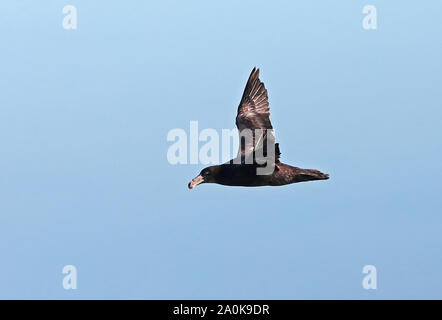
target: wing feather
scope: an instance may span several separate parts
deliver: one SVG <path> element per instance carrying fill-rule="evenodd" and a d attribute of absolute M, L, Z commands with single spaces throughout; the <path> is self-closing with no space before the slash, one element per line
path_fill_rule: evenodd
<path fill-rule="evenodd" d="M 270 119 L 270 110 L 267 91 L 263 82 L 260 81 L 259 76 L 259 69 L 253 68 L 248 80 L 237 111 L 236 124 L 240 135 L 240 139 L 238 157 L 249 155 L 262 148 L 265 142 L 269 146 L 274 146 L 275 140 L 273 132 L 273 128 Z M 240 134 L 245 132 L 244 130 L 252 131 L 253 139 L 246 139 L 245 143 L 242 143 Z M 258 131 L 258 135 L 254 134 Z"/>

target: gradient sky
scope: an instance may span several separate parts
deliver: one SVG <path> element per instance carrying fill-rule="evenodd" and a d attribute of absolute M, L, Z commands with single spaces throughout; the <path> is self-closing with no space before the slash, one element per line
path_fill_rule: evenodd
<path fill-rule="evenodd" d="M 429 1 L 169 1 L 18 1 L 0 2 L 0 254 L 0 298 L 79 299 L 103 298 L 144 299 L 159 298 L 330 299 L 442 298 L 442 199 L 441 195 L 442 121 L 442 1 Z M 332 179 L 281 187 L 235 188 L 204 184 L 189 192 L 186 184 L 205 166 L 201 165 L 170 165 L 167 161 L 167 133 L 174 128 L 188 129 L 190 120 L 198 120 L 200 128 L 234 128 L 235 111 L 252 67 L 258 66 L 269 93 L 271 117 L 284 162 L 329 173 Z M 62 267 L 71 264 L 78 268 L 78 290 L 62 289 Z M 362 289 L 362 266 L 370 264 L 377 268 L 378 289 L 369 291 Z M 362 29 L 362 8 L 368 4 L 377 6 L 378 30 Z M 78 8 L 78 30 L 64 30 L 62 8 L 69 3 Z"/>

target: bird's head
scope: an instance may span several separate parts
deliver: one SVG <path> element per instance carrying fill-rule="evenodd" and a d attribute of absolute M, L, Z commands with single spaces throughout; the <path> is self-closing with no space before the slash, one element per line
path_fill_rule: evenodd
<path fill-rule="evenodd" d="M 189 183 L 187 188 L 192 189 L 196 186 L 203 183 L 212 183 L 216 182 L 218 174 L 220 170 L 220 166 L 211 166 L 203 169 L 198 176 L 193 179 Z"/>

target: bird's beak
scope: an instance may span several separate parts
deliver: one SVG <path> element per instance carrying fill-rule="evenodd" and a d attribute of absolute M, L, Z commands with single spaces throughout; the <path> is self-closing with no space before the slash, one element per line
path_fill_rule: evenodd
<path fill-rule="evenodd" d="M 199 175 L 193 179 L 192 180 L 188 185 L 189 190 L 190 189 L 192 189 L 196 186 L 204 182 L 204 178 L 200 175 Z"/>

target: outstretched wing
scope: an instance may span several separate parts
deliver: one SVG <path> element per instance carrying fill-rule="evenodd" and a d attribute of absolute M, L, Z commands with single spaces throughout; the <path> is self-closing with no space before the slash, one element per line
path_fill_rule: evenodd
<path fill-rule="evenodd" d="M 256 150 L 260 150 L 266 143 L 266 146 L 274 148 L 275 140 L 272 125 L 270 121 L 270 111 L 267 92 L 263 82 L 260 81 L 259 76 L 259 69 L 254 68 L 251 73 L 248 80 L 240 103 L 238 109 L 236 120 L 236 124 L 239 131 L 240 137 L 238 157 L 245 156 L 253 154 Z M 252 133 L 254 139 L 241 139 L 242 134 L 247 131 Z"/>

